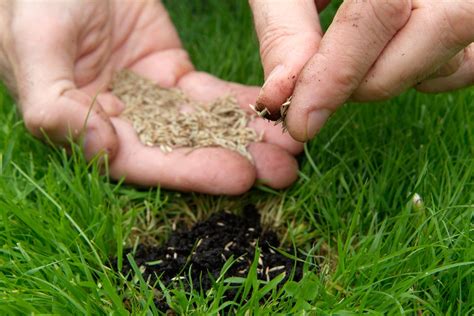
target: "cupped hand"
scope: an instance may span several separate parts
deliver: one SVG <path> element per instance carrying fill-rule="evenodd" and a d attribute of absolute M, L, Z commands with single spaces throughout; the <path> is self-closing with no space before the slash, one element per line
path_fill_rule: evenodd
<path fill-rule="evenodd" d="M 287 73 L 284 78 L 268 78 L 262 90 L 258 101 L 270 106 L 270 111 L 276 111 L 275 107 L 285 98 L 294 95 L 286 119 L 289 132 L 296 140 L 305 141 L 313 137 L 321 128 L 332 113 L 349 99 L 360 101 L 384 100 L 397 95 L 414 85 L 418 90 L 426 92 L 438 92 L 456 89 L 474 84 L 474 1 L 393 0 L 385 1 L 370 0 L 368 1 L 344 1 L 324 37 L 315 41 L 320 46 L 314 50 L 314 43 L 292 47 L 294 51 L 278 63 L 284 64 L 295 55 L 301 58 L 299 65 L 305 65 L 300 70 Z M 256 15 L 256 27 L 273 29 L 277 34 L 281 29 L 286 30 L 285 20 L 266 21 Z M 287 20 L 306 20 L 308 15 L 316 15 L 314 6 L 311 13 L 295 6 L 295 8 L 287 8 Z M 304 27 L 299 33 L 319 32 L 319 27 L 301 23 Z M 302 35 L 289 33 L 290 37 L 284 40 L 291 42 Z M 301 1 L 299 6 L 310 5 L 311 1 Z M 300 56 L 310 46 L 314 54 L 306 53 Z M 274 90 L 282 91 L 281 95 L 272 96 Z M 285 51 L 281 49 L 271 53 L 277 55 Z M 260 37 L 261 45 L 265 39 Z M 287 88 L 294 85 L 294 89 Z"/>
<path fill-rule="evenodd" d="M 239 154 L 224 148 L 178 149 L 166 154 L 157 148 L 147 147 L 141 144 L 130 123 L 119 117 L 125 106 L 106 89 L 116 71 L 126 68 L 152 80 L 162 87 L 179 87 L 192 98 L 206 100 L 229 94 L 235 95 L 240 105 L 245 107 L 256 99 L 259 89 L 223 81 L 208 74 L 196 71 L 182 47 L 178 36 L 163 5 L 157 1 L 47 1 L 35 2 L 18 0 L 0 3 L 0 75 L 16 97 L 28 130 L 38 137 L 45 137 L 66 147 L 71 137 L 76 140 L 84 135 L 85 154 L 89 159 L 102 152 L 108 155 L 111 176 L 117 179 L 124 177 L 126 182 L 147 186 L 159 185 L 166 188 L 215 194 L 239 194 L 249 189 L 257 179 L 274 188 L 282 188 L 291 184 L 297 177 L 297 163 L 293 156 L 302 150 L 301 145 L 282 133 L 280 129 L 260 119 L 253 120 L 250 125 L 263 135 L 263 141 L 248 145 L 254 163 Z"/>

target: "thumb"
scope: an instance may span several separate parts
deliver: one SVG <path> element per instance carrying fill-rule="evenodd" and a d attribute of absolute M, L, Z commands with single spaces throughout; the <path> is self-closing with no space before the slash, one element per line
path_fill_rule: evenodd
<path fill-rule="evenodd" d="M 280 117 L 280 107 L 292 93 L 299 74 L 308 60 L 316 53 L 322 34 L 317 9 L 314 0 L 287 1 L 283 0 L 274 1 L 256 0 L 251 0 L 250 4 L 253 12 L 256 30 L 260 45 L 260 52 L 266 80 L 257 99 L 256 108 L 261 111 L 266 107 L 270 113 L 269 118 L 275 120 Z M 318 5 L 325 6 L 328 1 L 318 1 Z"/>
<path fill-rule="evenodd" d="M 113 158 L 118 146 L 118 142 L 115 130 L 109 119 L 102 110 L 101 106 L 90 97 L 75 86 L 73 70 L 76 51 L 75 42 L 77 36 L 73 24 L 61 19 L 54 19 L 46 17 L 41 22 L 42 16 L 35 15 L 35 27 L 31 27 L 29 20 L 22 16 L 16 24 L 11 41 L 7 46 L 9 58 L 15 78 L 20 107 L 26 127 L 36 136 L 41 138 L 45 136 L 54 142 L 61 145 L 67 145 L 71 137 L 76 140 L 83 135 L 85 136 L 85 155 L 89 159 L 102 151 Z"/>

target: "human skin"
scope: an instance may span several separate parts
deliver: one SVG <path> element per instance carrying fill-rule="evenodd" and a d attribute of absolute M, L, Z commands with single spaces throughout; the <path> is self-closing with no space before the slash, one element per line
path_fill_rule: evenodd
<path fill-rule="evenodd" d="M 164 188 L 215 194 L 239 194 L 245 192 L 258 180 L 274 188 L 285 188 L 297 178 L 297 163 L 293 156 L 302 150 L 302 145 L 281 133 L 281 129 L 258 118 L 249 123 L 259 133 L 264 132 L 263 141 L 248 145 L 254 163 L 232 151 L 221 148 L 179 149 L 167 154 L 157 149 L 142 145 L 130 123 L 118 117 L 125 106 L 106 89 L 115 71 L 125 68 L 130 69 L 164 87 L 178 87 L 192 98 L 207 101 L 228 94 L 235 95 L 240 105 L 248 110 L 248 104 L 255 101 L 259 88 L 223 81 L 206 73 L 196 71 L 182 46 L 177 33 L 163 5 L 157 1 L 28 1 L 0 1 L 0 75 L 17 100 L 27 129 L 40 139 L 46 137 L 55 143 L 67 147 L 71 136 L 75 141 L 84 137 L 84 150 L 88 160 L 99 154 L 108 155 L 110 175 L 117 180 L 124 177 L 126 182 L 143 186 L 160 186 Z"/>
<path fill-rule="evenodd" d="M 324 37 L 318 21 L 318 10 L 326 5 L 327 1 L 302 0 L 292 1 L 278 0 L 272 1 L 250 0 L 260 45 L 260 51 L 266 79 L 257 99 L 259 109 L 267 108 L 278 117 L 280 105 L 290 96 L 294 96 L 285 120 L 289 132 L 295 140 L 306 141 L 315 136 L 332 113 L 348 100 L 359 101 L 370 101 L 385 100 L 397 95 L 411 87 L 423 92 L 442 92 L 461 88 L 474 84 L 474 1 L 388 0 L 343 1 Z"/>

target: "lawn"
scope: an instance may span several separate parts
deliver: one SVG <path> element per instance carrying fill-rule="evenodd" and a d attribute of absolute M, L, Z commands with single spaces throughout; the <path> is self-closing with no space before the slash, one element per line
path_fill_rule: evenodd
<path fill-rule="evenodd" d="M 275 191 L 258 186 L 242 197 L 234 198 L 184 194 L 157 189 L 141 190 L 113 181 L 100 174 L 94 162 L 87 163 L 77 148 L 69 157 L 62 149 L 54 149 L 29 135 L 4 88 L 0 92 L 0 314 L 139 314 L 158 313 L 152 301 L 155 294 L 163 295 L 177 314 L 215 314 L 235 309 L 240 314 L 373 314 L 474 315 L 474 89 L 440 95 L 425 95 L 410 91 L 390 101 L 376 104 L 350 104 L 341 109 L 315 139 L 307 144 L 300 160 L 301 173 L 296 184 L 284 191 Z M 124 249 L 139 241 L 159 244 L 169 236 L 173 220 L 191 224 L 226 206 L 238 209 L 246 203 L 256 203 L 262 211 L 266 224 L 277 230 L 287 244 L 295 244 L 299 250 L 297 258 L 305 262 L 304 279 L 283 284 L 259 282 L 252 276 L 238 280 L 218 279 L 212 290 L 204 294 L 196 284 L 192 291 L 179 286 L 154 290 L 137 275 L 136 282 L 128 281 L 110 268 L 110 258 L 117 257 L 119 262 L 125 261 Z M 262 84 L 262 73 L 250 13 L 246 1 L 170 1 L 166 3 L 196 67 L 224 78 L 248 84 Z M 226 301 L 226 291 L 238 287 L 241 294 L 232 302 Z M 333 6 L 323 16 L 325 26 L 331 19 Z"/>

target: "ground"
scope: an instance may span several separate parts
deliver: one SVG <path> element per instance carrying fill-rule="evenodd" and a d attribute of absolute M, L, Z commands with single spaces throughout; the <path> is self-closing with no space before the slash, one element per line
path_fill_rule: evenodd
<path fill-rule="evenodd" d="M 288 190 L 275 191 L 259 186 L 243 197 L 231 198 L 176 193 L 158 189 L 142 190 L 111 181 L 99 173 L 94 163 L 87 164 L 79 152 L 69 156 L 42 143 L 28 134 L 4 89 L 0 96 L 0 314 L 50 313 L 63 314 L 159 313 L 153 302 L 157 294 L 162 295 L 177 314 L 216 314 L 231 307 L 240 313 L 287 314 L 307 312 L 313 314 L 446 314 L 468 315 L 474 313 L 474 247 L 473 238 L 474 182 L 474 89 L 467 89 L 455 93 L 436 95 L 425 95 L 410 91 L 390 101 L 377 104 L 350 104 L 337 113 L 316 139 L 307 144 L 300 160 L 301 170 L 298 182 Z M 183 286 L 150 288 L 137 274 L 137 282 L 130 282 L 110 268 L 112 257 L 128 261 L 124 253 L 126 247 L 137 242 L 156 244 L 165 241 L 175 223 L 190 225 L 223 208 L 238 210 L 246 203 L 255 203 L 262 213 L 262 221 L 277 231 L 287 244 L 295 244 L 300 250 L 296 257 L 305 262 L 303 279 L 282 284 L 259 282 L 253 273 L 244 278 L 218 278 L 212 289 L 206 292 Z M 251 84 L 261 84 L 262 76 L 247 2 L 209 0 L 200 2 L 165 1 L 196 66 L 226 79 Z M 241 287 L 241 295 L 233 301 L 226 300 L 226 292 L 237 285 Z M 324 14 L 325 24 L 331 17 L 331 9 Z"/>

